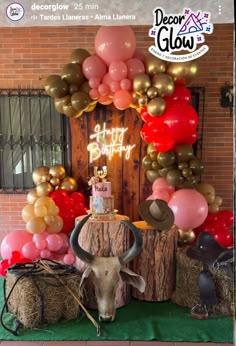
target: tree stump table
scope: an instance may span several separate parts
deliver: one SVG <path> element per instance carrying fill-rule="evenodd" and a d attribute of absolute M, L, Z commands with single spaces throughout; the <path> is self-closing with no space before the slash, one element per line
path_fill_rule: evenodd
<path fill-rule="evenodd" d="M 137 289 L 132 288 L 132 296 L 140 300 L 151 301 L 165 301 L 170 299 L 175 288 L 175 272 L 176 263 L 175 259 L 176 255 L 178 238 L 178 229 L 174 226 L 169 230 L 158 231 L 144 221 L 139 221 L 133 223 L 141 232 L 143 240 L 143 246 L 140 254 L 131 263 L 132 267 L 131 269 L 136 273 L 142 275 L 146 283 L 146 287 L 144 293 L 140 293 Z"/>
<path fill-rule="evenodd" d="M 91 218 L 87 222 L 82 229 L 79 236 L 79 243 L 83 249 L 91 253 L 96 256 L 106 257 L 117 256 L 124 252 L 130 248 L 130 231 L 127 226 L 120 223 L 121 220 L 129 220 L 129 216 L 119 215 L 115 215 L 114 220 L 99 220 Z M 115 303 L 116 308 L 126 305 L 131 300 L 131 287 L 121 281 L 117 289 Z M 91 279 L 88 277 L 84 289 L 85 293 L 84 302 L 85 306 L 92 309 L 97 309 L 97 302 L 96 302 L 94 286 Z M 82 273 L 88 265 L 77 258 L 76 261 L 76 268 Z M 85 216 L 76 217 L 76 223 L 82 220 Z"/>

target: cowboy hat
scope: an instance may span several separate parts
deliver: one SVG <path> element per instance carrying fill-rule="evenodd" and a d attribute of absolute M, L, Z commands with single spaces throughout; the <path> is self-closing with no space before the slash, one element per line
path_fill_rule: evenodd
<path fill-rule="evenodd" d="M 173 211 L 169 208 L 168 204 L 163 200 L 157 199 L 153 200 L 147 200 L 143 202 L 139 205 L 139 213 L 142 218 L 149 224 L 154 227 L 158 230 L 168 230 L 174 223 L 174 215 Z"/>

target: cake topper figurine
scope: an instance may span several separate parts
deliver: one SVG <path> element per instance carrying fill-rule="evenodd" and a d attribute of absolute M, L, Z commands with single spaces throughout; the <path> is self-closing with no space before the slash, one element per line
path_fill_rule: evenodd
<path fill-rule="evenodd" d="M 105 182 L 108 180 L 106 179 L 105 179 L 107 175 L 107 166 L 103 166 L 97 167 L 99 166 L 94 166 L 94 176 L 91 177 L 88 182 L 88 185 L 91 186 L 95 185 L 100 182 Z"/>

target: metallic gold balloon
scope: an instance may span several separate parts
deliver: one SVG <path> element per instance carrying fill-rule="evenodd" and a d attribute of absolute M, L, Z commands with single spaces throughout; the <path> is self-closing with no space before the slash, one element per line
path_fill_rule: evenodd
<path fill-rule="evenodd" d="M 154 146 L 154 143 L 152 142 L 148 144 L 147 149 L 147 154 L 149 154 L 153 151 L 157 151 L 156 150 Z"/>
<path fill-rule="evenodd" d="M 146 69 L 145 69 L 147 73 L 151 76 L 153 76 L 158 73 L 162 73 L 166 71 L 167 67 L 167 63 L 164 61 L 160 59 L 159 59 L 153 55 L 152 54 L 148 54 L 145 59 L 145 65 Z"/>
<path fill-rule="evenodd" d="M 79 91 L 75 93 L 71 96 L 71 102 L 72 106 L 76 111 L 80 112 L 86 109 L 89 105 L 91 100 L 90 99 L 88 95 L 83 92 Z"/>
<path fill-rule="evenodd" d="M 184 168 L 189 168 L 188 163 L 186 162 L 182 162 L 178 164 L 178 169 L 181 170 L 186 169 Z"/>
<path fill-rule="evenodd" d="M 39 217 L 35 217 L 31 219 L 26 223 L 26 230 L 31 233 L 34 234 L 39 234 L 44 232 L 46 228 L 46 225 L 43 219 L 44 218 Z"/>
<path fill-rule="evenodd" d="M 50 206 L 54 206 L 55 204 L 55 203 L 52 198 L 46 196 L 43 196 L 39 197 L 36 201 L 34 205 L 34 207 L 42 206 L 46 206 L 48 209 Z"/>
<path fill-rule="evenodd" d="M 214 187 L 210 184 L 206 183 L 201 183 L 196 186 L 196 190 L 204 196 L 208 203 L 209 204 L 210 204 L 214 203 L 215 199 L 215 191 Z"/>
<path fill-rule="evenodd" d="M 155 117 L 156 116 L 162 115 L 164 113 L 166 106 L 166 104 L 163 98 L 159 97 L 157 97 L 150 100 L 147 105 L 147 110 L 150 115 Z"/>
<path fill-rule="evenodd" d="M 91 89 L 89 85 L 88 81 L 87 81 L 83 82 L 83 83 L 80 87 L 79 91 L 83 92 L 87 94 L 89 94 L 89 92 Z"/>
<path fill-rule="evenodd" d="M 189 244 L 193 242 L 195 240 L 196 236 L 193 230 L 191 229 L 187 231 L 184 231 L 180 229 L 178 231 L 179 235 L 178 240 L 179 245 L 184 245 Z"/>
<path fill-rule="evenodd" d="M 65 105 L 70 103 L 71 101 L 71 96 L 69 95 L 67 95 L 61 98 L 55 98 L 54 100 L 54 104 L 56 109 L 59 113 L 63 113 L 64 112 L 63 107 Z"/>
<path fill-rule="evenodd" d="M 176 84 L 185 84 L 183 85 L 190 83 L 192 79 L 196 76 L 198 69 L 197 63 L 194 61 L 190 62 L 171 62 L 168 67 L 167 72 L 173 79 Z"/>
<path fill-rule="evenodd" d="M 48 182 L 50 179 L 49 168 L 46 166 L 41 166 L 39 167 L 38 167 L 33 170 L 32 177 L 34 184 L 37 185 L 43 182 Z"/>
<path fill-rule="evenodd" d="M 49 75 L 46 79 L 45 83 L 44 84 L 45 91 L 51 96 L 53 95 L 50 95 L 50 89 L 51 83 L 55 80 L 61 80 L 61 76 L 59 75 Z"/>
<path fill-rule="evenodd" d="M 159 176 L 160 178 L 160 176 L 156 170 L 148 170 L 146 173 L 147 178 L 150 183 L 153 183 Z"/>
<path fill-rule="evenodd" d="M 185 144 L 177 144 L 174 149 L 175 149 L 177 162 L 179 162 L 177 163 L 186 162 L 193 158 L 193 149 L 191 145 Z"/>
<path fill-rule="evenodd" d="M 36 189 L 33 189 L 29 190 L 29 191 L 27 195 L 27 202 L 30 204 L 32 204 L 36 201 L 39 196 L 38 197 Z"/>
<path fill-rule="evenodd" d="M 61 182 L 59 186 L 59 190 L 60 189 L 70 192 L 74 192 L 78 190 L 78 185 L 76 180 L 72 177 L 65 177 Z"/>
<path fill-rule="evenodd" d="M 80 90 L 80 87 L 79 86 L 75 84 L 71 84 L 69 87 L 69 91 L 70 95 L 72 95 L 76 92 Z"/>
<path fill-rule="evenodd" d="M 59 233 L 61 230 L 63 226 L 63 219 L 59 216 L 54 216 L 54 222 L 49 225 L 47 225 L 46 231 L 52 234 L 52 233 L 54 234 L 55 233 Z"/>
<path fill-rule="evenodd" d="M 221 206 L 223 202 L 223 200 L 220 196 L 216 196 L 214 202 L 216 204 L 219 206 Z"/>
<path fill-rule="evenodd" d="M 82 66 L 78 64 L 73 63 L 69 63 L 64 66 L 61 72 L 61 78 L 67 82 L 69 84 L 75 84 L 79 86 L 83 85 L 82 84 L 85 80 L 82 69 Z"/>
<path fill-rule="evenodd" d="M 152 161 L 156 161 L 157 159 L 158 152 L 154 150 L 150 152 L 149 155 Z"/>
<path fill-rule="evenodd" d="M 90 56 L 90 54 L 87 50 L 79 48 L 74 50 L 73 50 L 71 54 L 70 61 L 72 63 L 78 63 L 78 64 L 82 65 L 85 59 Z"/>
<path fill-rule="evenodd" d="M 63 113 L 70 118 L 75 118 L 79 115 L 81 115 L 81 112 L 79 112 L 72 107 L 71 103 L 69 103 L 64 105 L 63 106 Z"/>
<path fill-rule="evenodd" d="M 22 214 L 21 212 L 22 218 L 25 221 L 23 222 L 27 222 L 34 217 L 35 217 L 34 210 L 34 206 L 33 204 L 30 204 L 26 205 L 22 210 Z"/>
<path fill-rule="evenodd" d="M 146 170 L 151 170 L 152 168 L 152 160 L 150 156 L 148 155 L 147 155 L 143 158 L 142 162 L 143 166 Z"/>
<path fill-rule="evenodd" d="M 84 112 L 91 112 L 96 108 L 97 102 L 98 101 L 94 101 L 90 102 L 90 103 L 86 109 L 84 109 Z"/>
<path fill-rule="evenodd" d="M 162 97 L 166 96 L 170 96 L 173 93 L 174 89 L 174 82 L 171 76 L 165 73 L 161 73 L 154 75 L 154 76 L 152 80 L 152 86 L 153 86 L 158 89 L 158 95 Z"/>
<path fill-rule="evenodd" d="M 219 210 L 220 209 L 218 204 L 214 203 L 210 204 L 208 206 L 208 212 L 211 213 L 217 213 Z"/>
<path fill-rule="evenodd" d="M 147 91 L 147 94 L 148 98 L 152 99 L 156 97 L 157 97 L 158 93 L 158 89 L 154 87 L 150 87 Z"/>
<path fill-rule="evenodd" d="M 69 93 L 69 88 L 67 82 L 62 79 L 56 79 L 52 81 L 50 85 L 49 92 L 48 92 L 50 96 L 58 98 L 61 98 L 65 96 Z"/>
<path fill-rule="evenodd" d="M 186 178 L 190 177 L 190 175 L 191 177 L 193 173 L 191 169 L 189 168 L 184 168 L 182 171 L 182 175 Z"/>
<path fill-rule="evenodd" d="M 140 94 L 146 93 L 147 90 L 150 86 L 151 88 L 151 82 L 150 78 L 147 74 L 143 73 L 139 73 L 134 77 L 133 84 L 133 90 L 139 93 Z"/>
<path fill-rule="evenodd" d="M 49 174 L 54 178 L 59 178 L 60 180 L 64 178 L 66 175 L 66 171 L 64 167 L 64 166 L 57 164 L 58 165 L 53 165 L 49 170 Z"/>
<path fill-rule="evenodd" d="M 55 177 L 50 179 L 50 184 L 54 187 L 58 186 L 60 183 L 60 179 Z"/>
<path fill-rule="evenodd" d="M 138 103 L 140 107 L 142 107 L 146 106 L 148 102 L 148 98 L 147 95 L 143 94 L 145 95 L 141 95 L 138 100 Z"/>
<path fill-rule="evenodd" d="M 48 182 L 43 182 L 36 186 L 36 189 L 38 196 L 47 196 L 52 192 L 53 192 L 54 189 L 52 185 Z"/>
<path fill-rule="evenodd" d="M 157 171 L 162 168 L 157 161 L 153 161 L 152 164 L 152 170 L 156 170 Z"/>
<path fill-rule="evenodd" d="M 176 157 L 174 151 L 170 150 L 166 152 L 159 152 L 157 158 L 157 160 L 161 167 L 168 167 L 172 166 L 175 162 Z"/>

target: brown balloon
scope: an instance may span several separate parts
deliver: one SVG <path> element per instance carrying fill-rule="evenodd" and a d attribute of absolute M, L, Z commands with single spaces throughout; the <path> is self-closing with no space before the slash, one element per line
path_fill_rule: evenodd
<path fill-rule="evenodd" d="M 209 204 L 208 208 L 208 212 L 211 213 L 217 213 L 219 210 L 220 209 L 218 204 L 214 203 L 210 204 Z"/>
<path fill-rule="evenodd" d="M 47 196 L 52 192 L 53 192 L 54 189 L 52 185 L 48 182 L 43 182 L 41 183 L 36 186 L 36 190 L 39 197 L 43 196 Z"/>
<path fill-rule="evenodd" d="M 46 166 L 41 166 L 39 167 L 38 167 L 33 170 L 32 177 L 34 184 L 37 185 L 44 182 L 48 182 L 50 179 L 49 168 Z"/>
<path fill-rule="evenodd" d="M 147 147 L 147 154 L 149 154 L 153 151 L 157 151 L 156 150 L 154 146 L 154 143 L 152 142 L 150 142 Z"/>
<path fill-rule="evenodd" d="M 59 113 L 63 113 L 64 112 L 63 107 L 65 105 L 71 102 L 71 96 L 69 95 L 67 95 L 61 98 L 55 98 L 54 100 L 54 104 L 56 109 Z"/>
<path fill-rule="evenodd" d="M 90 103 L 86 109 L 84 109 L 84 112 L 91 112 L 96 108 L 97 102 L 98 101 L 94 101 L 90 102 Z"/>
<path fill-rule="evenodd" d="M 133 90 L 139 93 L 140 94 L 146 93 L 147 90 L 150 86 L 151 88 L 151 82 L 150 78 L 147 74 L 143 73 L 139 73 L 134 77 L 133 84 Z"/>
<path fill-rule="evenodd" d="M 168 172 L 166 176 L 166 178 L 169 184 L 173 186 L 177 186 L 182 184 L 184 181 L 184 179 L 181 173 L 178 169 L 173 169 L 169 171 Z"/>
<path fill-rule="evenodd" d="M 61 182 L 59 186 L 59 189 L 64 190 L 70 192 L 74 192 L 78 190 L 78 185 L 76 180 L 72 177 L 65 177 Z"/>
<path fill-rule="evenodd" d="M 81 86 L 85 79 L 83 74 L 82 67 L 78 64 L 73 63 L 69 63 L 64 66 L 61 73 L 61 78 L 67 82 L 69 84 L 75 84 L 79 86 Z"/>
<path fill-rule="evenodd" d="M 149 155 L 152 161 L 156 161 L 157 159 L 158 152 L 154 150 L 150 152 Z"/>
<path fill-rule="evenodd" d="M 64 80 L 60 79 L 56 79 L 51 82 L 49 90 L 49 95 L 53 97 L 60 98 L 64 97 L 65 96 L 69 93 L 69 89 L 68 85 Z"/>
<path fill-rule="evenodd" d="M 152 164 L 152 169 L 157 171 L 162 168 L 157 161 L 153 161 Z"/>
<path fill-rule="evenodd" d="M 76 84 L 71 84 L 69 87 L 69 91 L 70 95 L 72 95 L 76 92 L 80 90 L 80 87 Z"/>
<path fill-rule="evenodd" d="M 59 178 L 60 180 L 64 178 L 66 176 L 66 172 L 64 166 L 57 164 L 50 167 L 49 172 L 50 175 L 55 178 Z"/>
<path fill-rule="evenodd" d="M 146 170 L 152 170 L 152 160 L 150 156 L 151 155 L 147 155 L 143 158 L 142 162 L 143 166 Z"/>
<path fill-rule="evenodd" d="M 172 94 L 174 90 L 174 82 L 171 76 L 165 73 L 159 73 L 154 76 L 152 80 L 152 86 L 153 86 L 158 89 L 158 95 L 162 97 L 172 95 Z"/>
<path fill-rule="evenodd" d="M 192 171 L 194 175 L 198 176 L 202 174 L 204 170 L 204 166 L 203 162 L 199 159 L 198 158 L 194 158 L 189 161 L 189 167 Z"/>
<path fill-rule="evenodd" d="M 168 172 L 172 170 L 173 170 L 173 166 L 169 167 L 165 167 L 158 170 L 159 175 L 162 177 L 166 177 Z"/>
<path fill-rule="evenodd" d="M 156 170 L 148 170 L 146 173 L 147 178 L 150 183 L 153 183 L 159 176 L 160 178 L 160 176 Z"/>
<path fill-rule="evenodd" d="M 179 245 L 184 245 L 189 244 L 193 242 L 195 240 L 196 236 L 193 230 L 191 229 L 187 230 L 189 231 L 184 231 L 180 229 L 178 230 L 179 236 L 178 241 Z"/>
<path fill-rule="evenodd" d="M 162 73 L 166 71 L 167 65 L 168 64 L 164 61 L 160 59 L 159 59 L 153 55 L 152 54 L 148 54 L 145 58 L 145 65 L 146 69 L 145 69 L 147 73 L 151 76 L 153 76 L 158 73 Z"/>
<path fill-rule="evenodd" d="M 79 91 L 86 93 L 84 94 L 89 94 L 89 92 L 91 89 L 89 85 L 88 81 L 87 81 L 83 82 L 83 83 L 80 87 Z"/>
<path fill-rule="evenodd" d="M 178 163 L 185 162 L 186 162 L 193 158 L 193 149 L 191 145 L 185 144 L 177 144 L 174 149 L 176 153 L 176 158 Z"/>
<path fill-rule="evenodd" d="M 166 106 L 166 104 L 163 98 L 159 97 L 157 97 L 150 100 L 147 105 L 147 110 L 150 115 L 155 117 L 156 116 L 162 115 L 164 113 Z"/>
<path fill-rule="evenodd" d="M 75 93 L 71 96 L 71 101 L 72 107 L 76 110 L 80 112 L 81 111 L 85 110 L 89 105 L 91 100 L 90 99 L 88 95 L 80 91 L 79 91 Z"/>
<path fill-rule="evenodd" d="M 158 89 L 154 87 L 150 87 L 147 91 L 147 94 L 148 98 L 152 99 L 158 96 Z"/>
<path fill-rule="evenodd" d="M 196 190 L 202 194 L 205 198 L 207 200 L 208 204 L 210 204 L 214 203 L 215 199 L 215 191 L 214 187 L 210 184 L 206 183 L 201 183 L 196 186 Z"/>
<path fill-rule="evenodd" d="M 187 178 L 192 176 L 193 173 L 191 169 L 189 168 L 184 168 L 182 171 L 182 173 L 183 177 Z"/>
<path fill-rule="evenodd" d="M 45 91 L 51 96 L 53 95 L 50 95 L 50 89 L 51 83 L 55 80 L 61 80 L 61 76 L 59 75 L 49 75 L 46 79 L 46 80 L 44 84 Z"/>
<path fill-rule="evenodd" d="M 167 72 L 173 79 L 176 84 L 180 84 L 184 85 L 190 83 L 192 79 L 196 76 L 198 69 L 197 63 L 194 61 L 190 62 L 171 62 L 169 66 L 168 67 Z"/>
<path fill-rule="evenodd" d="M 216 196 L 214 202 L 216 204 L 219 206 L 221 206 L 223 202 L 223 200 L 220 196 Z"/>
<path fill-rule="evenodd" d="M 189 168 L 189 166 L 187 162 L 182 162 L 178 164 L 178 169 L 181 170 L 186 169 L 184 168 Z"/>
<path fill-rule="evenodd" d="M 78 63 L 78 64 L 82 65 L 85 59 L 90 56 L 90 54 L 87 50 L 79 48 L 76 49 L 72 51 L 70 59 L 71 63 Z"/>
<path fill-rule="evenodd" d="M 166 152 L 159 152 L 158 157 L 157 155 L 157 160 L 159 164 L 163 167 L 168 167 L 172 166 L 175 162 L 176 157 L 174 151 L 170 150 Z"/>
<path fill-rule="evenodd" d="M 63 113 L 70 118 L 75 118 L 81 115 L 83 113 L 79 112 L 72 107 L 71 103 L 69 103 L 64 105 L 63 106 Z"/>

